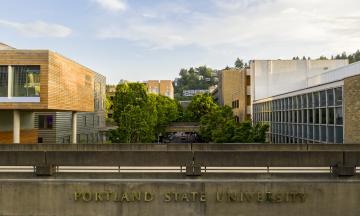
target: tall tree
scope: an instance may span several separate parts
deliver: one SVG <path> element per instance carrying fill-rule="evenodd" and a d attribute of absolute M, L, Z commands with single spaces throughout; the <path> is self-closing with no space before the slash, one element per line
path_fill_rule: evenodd
<path fill-rule="evenodd" d="M 236 68 L 244 68 L 244 63 L 242 59 L 238 58 L 237 58 L 234 64 Z"/>

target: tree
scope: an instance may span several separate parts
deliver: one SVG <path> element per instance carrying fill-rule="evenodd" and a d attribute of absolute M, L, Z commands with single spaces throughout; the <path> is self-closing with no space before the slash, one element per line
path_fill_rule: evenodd
<path fill-rule="evenodd" d="M 229 106 L 220 107 L 216 106 L 213 110 L 206 114 L 201 117 L 200 124 L 200 138 L 205 142 L 215 141 L 213 142 L 225 142 L 229 140 L 233 135 L 233 127 L 235 126 L 235 122 L 232 110 Z"/>
<path fill-rule="evenodd" d="M 144 84 L 138 83 L 126 83 L 122 84 L 119 84 L 116 88 L 115 96 L 113 102 L 113 117 L 115 121 L 119 124 L 121 115 L 127 105 L 131 104 L 129 105 L 144 107 L 147 103 L 148 97 L 146 88 Z"/>
<path fill-rule="evenodd" d="M 205 115 L 211 112 L 219 106 L 216 104 L 211 96 L 207 94 L 200 94 L 193 97 L 187 109 L 188 114 L 191 120 L 194 121 L 200 121 L 200 118 Z"/>
<path fill-rule="evenodd" d="M 111 132 L 110 135 L 110 140 L 113 142 L 136 143 L 141 142 L 154 142 L 159 134 L 164 132 L 167 125 L 179 118 L 178 105 L 175 101 L 167 97 L 147 93 L 146 89 L 144 84 L 136 83 L 125 83 L 118 85 L 116 91 L 114 99 L 114 119 L 118 125 L 118 129 Z"/>
<path fill-rule="evenodd" d="M 265 142 L 266 134 L 268 129 L 268 125 L 263 125 L 257 124 L 254 126 L 251 125 L 251 122 L 247 121 L 236 123 L 231 107 L 227 106 L 220 107 L 216 104 L 210 109 L 200 115 L 200 130 L 199 134 L 202 141 L 205 142 L 228 143 L 246 143 L 261 142 Z M 200 98 L 205 102 L 206 95 L 204 95 Z M 199 110 L 201 106 L 197 106 Z M 192 100 L 197 101 L 195 98 Z"/>
<path fill-rule="evenodd" d="M 236 68 L 244 68 L 244 64 L 243 60 L 242 60 L 238 58 L 237 58 L 234 64 Z"/>
<path fill-rule="evenodd" d="M 120 117 L 120 122 L 119 127 L 116 132 L 118 136 L 117 138 L 119 142 L 130 143 L 151 142 L 155 141 L 154 131 L 155 127 L 155 116 L 143 109 L 137 105 L 132 105 L 128 104 L 125 108 Z"/>
<path fill-rule="evenodd" d="M 176 101 L 164 96 L 156 96 L 156 101 L 157 119 L 156 134 L 164 134 L 165 130 L 165 129 L 171 122 L 175 122 L 179 117 L 180 116 L 179 107 L 178 103 Z"/>

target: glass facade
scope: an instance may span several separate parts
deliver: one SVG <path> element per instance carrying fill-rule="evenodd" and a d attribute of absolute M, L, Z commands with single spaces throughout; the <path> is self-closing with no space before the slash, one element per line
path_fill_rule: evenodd
<path fill-rule="evenodd" d="M 14 75 L 13 86 L 13 96 L 16 97 L 39 97 L 40 95 L 40 66 L 13 66 Z"/>
<path fill-rule="evenodd" d="M 7 97 L 8 95 L 8 66 L 0 66 L 0 97 Z"/>
<path fill-rule="evenodd" d="M 253 105 L 253 117 L 254 123 L 262 122 L 270 125 L 269 138 L 272 143 L 343 143 L 343 90 L 341 86 L 336 88 L 333 88 L 294 96 L 256 104 Z"/>

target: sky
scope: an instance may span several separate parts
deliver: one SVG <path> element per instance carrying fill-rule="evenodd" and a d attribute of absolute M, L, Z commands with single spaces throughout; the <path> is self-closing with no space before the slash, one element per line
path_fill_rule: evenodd
<path fill-rule="evenodd" d="M 218 70 L 233 65 L 237 57 L 247 61 L 253 59 L 288 59 L 294 56 L 309 56 L 315 59 L 321 55 L 331 56 L 342 52 L 352 53 L 360 48 L 360 0 L 354 0 L 166 0 L 0 0 L 1 9 L 0 18 L 0 41 L 19 49 L 49 49 L 68 57 L 106 76 L 107 83 L 116 84 L 121 80 L 140 81 L 154 79 L 173 79 L 178 76 L 180 69 L 205 65 Z"/>

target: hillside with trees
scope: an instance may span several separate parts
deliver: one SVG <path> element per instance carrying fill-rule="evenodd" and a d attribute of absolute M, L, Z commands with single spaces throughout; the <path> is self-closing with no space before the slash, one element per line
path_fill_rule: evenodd
<path fill-rule="evenodd" d="M 180 100 L 189 100 L 192 98 L 189 96 L 183 96 L 183 91 L 186 90 L 208 90 L 209 87 L 217 84 L 218 79 L 217 78 L 217 71 L 210 68 L 206 66 L 199 66 L 201 67 L 194 68 L 192 67 L 188 69 L 184 69 L 184 68 L 180 70 L 179 75 L 180 77 L 176 78 L 174 82 L 174 91 L 175 99 Z"/>

